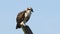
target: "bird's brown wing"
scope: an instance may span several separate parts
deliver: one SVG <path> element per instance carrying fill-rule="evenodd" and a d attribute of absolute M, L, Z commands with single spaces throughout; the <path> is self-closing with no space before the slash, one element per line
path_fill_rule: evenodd
<path fill-rule="evenodd" d="M 24 20 L 25 16 L 25 11 L 21 11 L 23 12 L 18 13 L 16 20 L 17 24 L 16 27 L 16 29 L 21 28 L 21 27 L 20 23 Z"/>
<path fill-rule="evenodd" d="M 25 17 L 25 12 L 24 11 L 19 13 L 18 14 L 16 19 L 17 23 L 21 23 L 21 21 L 23 21 Z"/>

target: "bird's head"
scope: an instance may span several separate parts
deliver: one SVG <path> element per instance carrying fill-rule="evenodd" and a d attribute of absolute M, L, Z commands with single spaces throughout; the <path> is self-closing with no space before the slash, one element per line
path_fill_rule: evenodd
<path fill-rule="evenodd" d="M 27 7 L 27 10 L 33 12 L 33 10 L 30 6 L 28 9 Z"/>

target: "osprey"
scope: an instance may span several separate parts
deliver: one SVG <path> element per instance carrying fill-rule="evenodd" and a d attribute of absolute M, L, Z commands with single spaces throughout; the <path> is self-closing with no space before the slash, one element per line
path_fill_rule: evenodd
<path fill-rule="evenodd" d="M 25 26 L 25 24 L 29 19 L 31 15 L 31 14 L 33 11 L 33 9 L 31 8 L 27 8 L 27 9 L 19 13 L 18 14 L 16 19 L 17 25 L 16 24 L 16 29 L 19 28 L 21 28 L 22 25 Z"/>

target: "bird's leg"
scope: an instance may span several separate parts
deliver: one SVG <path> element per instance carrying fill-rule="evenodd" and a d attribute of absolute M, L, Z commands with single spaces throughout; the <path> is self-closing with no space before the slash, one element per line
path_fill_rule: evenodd
<path fill-rule="evenodd" d="M 19 24 L 25 26 L 24 22 L 23 21 Z"/>

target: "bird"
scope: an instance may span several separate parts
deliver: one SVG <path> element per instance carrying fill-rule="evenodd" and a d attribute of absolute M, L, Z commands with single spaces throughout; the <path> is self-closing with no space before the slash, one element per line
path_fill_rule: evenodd
<path fill-rule="evenodd" d="M 28 21 L 29 20 L 31 15 L 33 11 L 34 10 L 30 7 L 28 8 L 26 8 L 26 10 L 19 12 L 16 18 L 16 23 L 17 21 L 16 28 L 17 29 L 22 27 L 20 26 L 25 26 Z"/>

